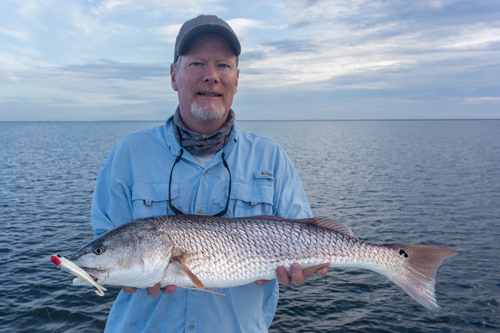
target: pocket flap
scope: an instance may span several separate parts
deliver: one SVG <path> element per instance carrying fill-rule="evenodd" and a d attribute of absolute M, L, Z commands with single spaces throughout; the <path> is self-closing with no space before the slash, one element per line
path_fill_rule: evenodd
<path fill-rule="evenodd" d="M 252 203 L 264 203 L 273 204 L 273 186 L 265 185 L 259 182 L 259 184 L 253 184 L 254 186 L 247 184 L 243 183 L 233 182 L 231 192 L 231 198 L 234 199 Z"/>

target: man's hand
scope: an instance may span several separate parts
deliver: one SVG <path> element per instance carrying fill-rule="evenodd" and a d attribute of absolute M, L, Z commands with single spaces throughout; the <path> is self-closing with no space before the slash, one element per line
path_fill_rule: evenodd
<path fill-rule="evenodd" d="M 165 294 L 171 294 L 175 291 L 176 287 L 175 285 L 168 285 L 163 288 L 160 288 L 160 283 L 157 283 L 155 286 L 146 288 L 147 293 L 149 297 L 154 298 L 155 298 L 159 295 L 160 291 L 164 293 Z M 126 294 L 131 295 L 135 293 L 138 289 L 139 288 L 123 286 L 123 290 Z"/>
<path fill-rule="evenodd" d="M 278 282 L 285 286 L 289 286 L 293 282 L 296 286 L 300 286 L 304 283 L 305 279 L 312 277 L 314 274 L 320 277 L 324 277 L 328 272 L 328 267 L 331 263 L 327 263 L 311 267 L 304 270 L 302 269 L 301 265 L 297 263 L 294 263 L 290 266 L 291 276 L 289 276 L 285 267 L 280 265 L 276 270 Z M 263 285 L 267 284 L 271 280 L 258 280 L 254 282 L 258 285 Z"/>

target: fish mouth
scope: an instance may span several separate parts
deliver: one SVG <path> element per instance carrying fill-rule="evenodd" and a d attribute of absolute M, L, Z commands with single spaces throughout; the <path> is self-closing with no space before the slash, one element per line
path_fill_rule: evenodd
<path fill-rule="evenodd" d="M 94 268 L 86 267 L 81 267 L 82 269 L 86 271 L 89 275 L 95 282 L 99 283 L 105 280 L 108 275 L 109 275 L 107 270 L 103 270 Z"/>

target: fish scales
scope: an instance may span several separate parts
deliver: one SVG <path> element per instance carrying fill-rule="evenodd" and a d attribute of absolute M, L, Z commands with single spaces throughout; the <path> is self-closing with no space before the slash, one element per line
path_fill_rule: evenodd
<path fill-rule="evenodd" d="M 346 235 L 305 223 L 297 223 L 269 220 L 262 220 L 258 221 L 247 219 L 232 221 L 225 219 L 212 219 L 208 223 L 206 217 L 195 217 L 187 218 L 183 220 L 176 218 L 174 224 L 169 217 L 158 218 L 166 233 L 169 233 L 175 248 L 179 249 L 182 254 L 185 265 L 189 267 L 193 273 L 197 275 L 206 287 L 227 287 L 239 285 L 261 279 L 271 279 L 276 277 L 275 268 L 280 265 L 290 266 L 292 262 L 300 262 L 305 268 L 327 262 L 334 264 L 355 262 L 364 256 L 360 251 L 362 242 Z M 162 285 L 172 284 L 183 285 L 191 283 L 189 279 L 172 265 L 170 274 L 166 274 L 167 278 L 162 281 Z M 206 253 L 211 253 L 208 259 Z"/>
<path fill-rule="evenodd" d="M 393 244 L 376 245 L 358 240 L 349 228 L 338 221 L 314 218 L 297 220 L 266 216 L 235 218 L 212 217 L 195 215 L 179 215 L 154 217 L 129 222 L 107 232 L 77 251 L 70 260 L 90 274 L 99 283 L 145 288 L 160 283 L 162 287 L 171 284 L 181 287 L 211 292 L 208 288 L 223 288 L 241 285 L 262 279 L 276 279 L 276 268 L 281 265 L 288 267 L 297 261 L 306 270 L 327 263 L 337 267 L 355 267 L 368 269 L 382 274 L 401 287 L 413 298 L 428 309 L 435 311 L 439 310 L 435 297 L 434 288 L 437 270 L 444 261 L 458 254 L 452 249 L 429 245 Z"/>

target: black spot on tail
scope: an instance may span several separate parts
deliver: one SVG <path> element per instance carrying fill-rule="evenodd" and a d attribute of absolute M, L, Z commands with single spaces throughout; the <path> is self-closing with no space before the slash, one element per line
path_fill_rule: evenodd
<path fill-rule="evenodd" d="M 408 258 L 408 255 L 402 248 L 399 252 L 399 254 L 405 256 L 403 257 Z"/>

